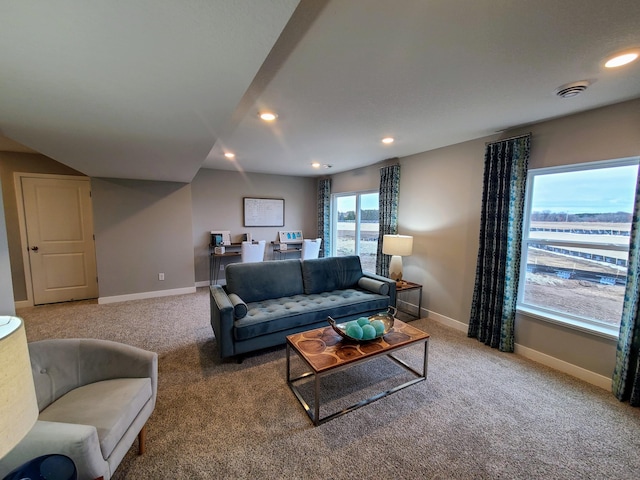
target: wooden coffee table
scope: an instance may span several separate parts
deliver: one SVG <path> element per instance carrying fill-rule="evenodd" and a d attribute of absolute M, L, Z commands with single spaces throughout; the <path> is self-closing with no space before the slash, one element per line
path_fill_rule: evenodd
<path fill-rule="evenodd" d="M 314 424 L 316 426 L 419 382 L 426 380 L 428 360 L 428 342 L 430 335 L 414 327 L 396 319 L 392 330 L 381 338 L 367 342 L 356 342 L 344 339 L 329 326 L 287 336 L 286 353 L 287 383 Z M 402 384 L 368 398 L 339 411 L 320 418 L 320 381 L 322 377 L 384 355 L 417 377 Z M 403 361 L 393 356 L 392 353 L 419 343 L 424 343 L 422 373 L 416 370 Z M 310 376 L 314 376 L 314 406 L 313 411 L 304 398 L 297 385 Z M 310 370 L 295 378 L 291 378 L 291 351 L 295 352 Z"/>

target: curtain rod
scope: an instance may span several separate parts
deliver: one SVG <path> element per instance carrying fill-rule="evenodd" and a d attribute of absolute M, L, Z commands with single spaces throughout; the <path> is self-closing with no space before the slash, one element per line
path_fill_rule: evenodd
<path fill-rule="evenodd" d="M 507 141 L 513 140 L 531 135 L 531 131 L 527 133 L 510 137 L 489 142 L 485 142 L 485 145 L 489 145 L 489 144 Z"/>

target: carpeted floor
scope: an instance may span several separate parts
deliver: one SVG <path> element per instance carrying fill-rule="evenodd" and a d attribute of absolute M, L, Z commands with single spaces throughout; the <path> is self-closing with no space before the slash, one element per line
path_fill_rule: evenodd
<path fill-rule="evenodd" d="M 619 402 L 608 392 L 512 354 L 499 353 L 453 330 L 424 319 L 411 324 L 431 333 L 428 380 L 314 428 L 286 384 L 285 348 L 278 348 L 250 356 L 240 364 L 219 362 L 209 318 L 208 288 L 200 288 L 196 294 L 104 305 L 89 301 L 21 309 L 17 314 L 25 319 L 28 339 L 90 337 L 118 341 L 159 352 L 159 385 L 156 409 L 148 424 L 147 453 L 137 457 L 135 444 L 114 474 L 114 479 L 382 479 L 636 479 L 640 473 L 640 410 Z M 326 395 L 329 407 L 353 400 L 363 390 L 379 387 L 392 373 L 390 363 L 372 363 L 330 379 L 326 386 L 342 386 L 347 394 Z M 418 366 L 421 358 L 420 346 L 405 350 L 404 358 Z"/>

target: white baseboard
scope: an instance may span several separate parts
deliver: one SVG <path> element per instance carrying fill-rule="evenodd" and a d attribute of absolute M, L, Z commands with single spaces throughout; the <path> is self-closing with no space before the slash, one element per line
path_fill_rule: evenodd
<path fill-rule="evenodd" d="M 30 301 L 28 300 L 24 300 L 22 301 L 15 301 L 14 303 L 14 307 L 16 310 L 21 308 L 32 307 L 33 305 L 34 304 Z"/>
<path fill-rule="evenodd" d="M 521 345 L 515 344 L 514 349 L 514 353 L 544 365 L 572 376 L 609 391 L 612 389 L 612 379 L 567 362 L 563 361 L 551 356 Z"/>
<path fill-rule="evenodd" d="M 98 297 L 98 304 L 106 304 L 126 301 L 137 300 L 161 297 L 195 293 L 197 288 L 195 287 L 189 287 L 156 291 L 144 292 L 133 294 L 122 295 L 106 297 Z"/>
<path fill-rule="evenodd" d="M 453 328 L 462 332 L 466 334 L 468 330 L 468 324 L 459 321 L 443 315 L 427 310 L 427 318 L 428 318 L 449 327 Z"/>
<path fill-rule="evenodd" d="M 195 283 L 196 287 L 206 287 L 210 286 L 210 282 L 208 281 L 200 281 Z M 221 279 L 215 284 L 223 286 L 226 285 L 226 281 L 225 279 Z"/>
<path fill-rule="evenodd" d="M 514 348 L 514 353 L 528 359 L 572 376 L 609 391 L 611 391 L 612 385 L 612 379 L 596 373 L 570 363 L 521 345 L 515 343 Z M 460 331 L 466 334 L 468 330 L 468 324 L 459 321 L 431 311 L 427 311 L 427 316 L 429 319 Z"/>

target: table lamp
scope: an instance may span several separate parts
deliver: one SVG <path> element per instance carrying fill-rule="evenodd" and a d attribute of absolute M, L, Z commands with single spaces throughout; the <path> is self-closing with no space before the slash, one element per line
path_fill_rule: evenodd
<path fill-rule="evenodd" d="M 383 240 L 383 254 L 392 255 L 389 265 L 389 277 L 398 283 L 402 283 L 402 256 L 407 256 L 412 254 L 413 238 L 412 236 L 402 235 L 384 235 Z"/>
<path fill-rule="evenodd" d="M 36 421 L 39 413 L 24 325 L 20 318 L 11 316 L 0 316 L 0 459 L 16 446 L 32 428 Z"/>

